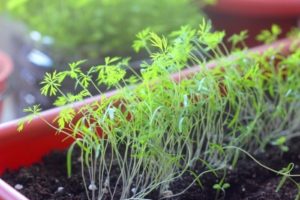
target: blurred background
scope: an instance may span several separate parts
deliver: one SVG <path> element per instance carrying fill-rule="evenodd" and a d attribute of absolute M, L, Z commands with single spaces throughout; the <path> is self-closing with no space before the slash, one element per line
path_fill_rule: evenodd
<path fill-rule="evenodd" d="M 211 20 L 214 29 L 223 30 L 229 35 L 244 30 L 248 30 L 248 37 L 246 41 L 249 47 L 259 45 L 254 36 L 263 29 L 268 29 L 274 24 L 280 25 L 283 31 L 281 37 L 292 28 L 299 25 L 300 11 L 300 0 L 75 0 L 0 0 L 0 123 L 24 116 L 23 108 L 35 104 L 40 104 L 43 109 L 51 108 L 53 100 L 40 95 L 39 84 L 45 73 L 55 70 L 62 70 L 71 62 L 86 59 L 85 68 L 92 65 L 101 64 L 105 56 L 116 56 L 131 57 L 132 65 L 138 70 L 140 62 L 148 59 L 146 53 L 142 52 L 138 54 L 134 53 L 131 46 L 136 34 L 147 27 L 158 33 L 166 36 L 171 32 L 186 24 L 196 28 L 203 18 Z M 65 85 L 66 90 L 71 89 L 73 85 Z"/>

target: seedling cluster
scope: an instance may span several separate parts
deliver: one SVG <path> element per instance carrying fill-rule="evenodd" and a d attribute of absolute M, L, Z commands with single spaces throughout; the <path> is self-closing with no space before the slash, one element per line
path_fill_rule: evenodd
<path fill-rule="evenodd" d="M 222 178 L 213 187 L 218 193 L 223 192 L 231 185 L 225 181 L 227 167 L 235 165 L 240 156 L 262 150 L 270 143 L 285 151 L 287 142 L 294 137 L 299 136 L 300 102 L 300 70 L 299 65 L 300 61 L 299 38 L 294 35 L 294 43 L 288 48 L 289 54 L 283 55 L 284 46 L 269 49 L 263 53 L 248 51 L 244 41 L 247 37 L 246 30 L 229 38 L 233 48 L 229 49 L 223 43 L 225 32 L 212 30 L 209 22 L 203 21 L 197 30 L 186 26 L 166 37 L 158 35 L 148 29 L 139 33 L 133 46 L 136 51 L 146 49 L 150 55 L 151 61 L 142 63 L 140 72 L 129 76 L 125 72 L 132 69 L 128 59 L 106 57 L 104 64 L 90 67 L 87 73 L 83 73 L 80 67 L 83 61 L 71 63 L 67 71 L 47 73 L 42 83 L 41 94 L 49 96 L 58 96 L 54 106 L 65 106 L 55 120 L 56 126 L 52 122 L 44 121 L 56 129 L 58 133 L 74 138 L 74 144 L 69 148 L 68 161 L 68 171 L 71 176 L 71 154 L 75 146 L 80 147 L 83 171 L 88 170 L 88 176 L 83 176 L 88 199 L 100 199 L 107 197 L 114 199 L 145 199 L 150 192 L 159 189 L 162 199 L 180 194 L 173 194 L 170 188 L 170 183 L 179 180 L 184 173 L 193 173 L 196 179 L 190 184 L 201 183 L 201 176 L 206 173 L 214 173 Z M 72 103 L 90 96 L 89 87 L 93 87 L 102 95 L 100 100 L 76 110 L 72 107 Z M 65 79 L 73 79 L 77 93 L 63 93 L 60 87 Z M 277 26 L 270 31 L 264 31 L 258 38 L 266 42 L 277 37 L 280 31 Z M 107 98 L 98 88 L 103 85 L 120 89 L 116 95 Z M 199 72 L 184 77 L 182 70 L 195 65 L 199 66 Z M 40 108 L 36 106 L 25 110 L 33 113 L 27 120 L 38 114 Z M 117 168 L 119 172 L 117 179 L 112 180 L 111 168 Z M 285 178 L 290 178 L 291 166 L 280 174 Z M 207 170 L 200 173 L 194 169 L 199 163 Z M 174 73 L 179 73 L 176 79 L 170 76 Z M 214 68 L 206 67 L 213 62 Z M 19 130 L 23 128 L 23 122 Z M 182 187 L 183 192 L 187 189 Z"/>

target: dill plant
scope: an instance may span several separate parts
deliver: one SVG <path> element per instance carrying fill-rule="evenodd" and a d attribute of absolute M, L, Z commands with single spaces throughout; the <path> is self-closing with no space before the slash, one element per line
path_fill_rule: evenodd
<path fill-rule="evenodd" d="M 150 54 L 151 62 L 143 62 L 140 73 L 126 76 L 126 70 L 131 68 L 127 59 L 106 57 L 104 64 L 91 67 L 87 73 L 83 73 L 80 68 L 83 61 L 71 63 L 67 71 L 47 73 L 42 83 L 41 94 L 57 96 L 55 106 L 63 106 L 55 124 L 44 121 L 61 133 L 75 140 L 68 153 L 69 175 L 71 174 L 70 160 L 74 146 L 79 146 L 81 150 L 83 178 L 88 199 L 100 199 L 107 197 L 114 199 L 145 199 L 153 190 L 160 190 L 161 199 L 179 195 L 196 182 L 201 183 L 201 176 L 206 173 L 223 173 L 222 181 L 214 186 L 219 193 L 231 186 L 225 182 L 226 169 L 237 162 L 240 153 L 249 154 L 265 147 L 269 143 L 284 138 L 284 142 L 293 137 L 299 136 L 299 102 L 300 84 L 298 80 L 300 55 L 297 44 L 292 45 L 288 57 L 281 54 L 283 47 L 271 48 L 263 53 L 248 52 L 244 43 L 247 33 L 244 31 L 231 37 L 232 49 L 228 49 L 222 42 L 226 32 L 220 31 L 212 32 L 210 23 L 203 21 L 197 30 L 186 26 L 171 34 L 170 40 L 147 29 L 139 33 L 132 47 L 137 51 L 144 49 Z M 171 183 L 180 179 L 184 173 L 192 173 L 196 179 L 179 194 L 173 194 L 169 187 Z M 91 96 L 88 86 L 93 86 L 101 94 L 101 101 L 86 105 L 76 111 L 71 103 Z M 74 94 L 65 94 L 59 88 L 67 77 L 73 79 L 78 93 Z M 102 85 L 118 88 L 120 93 L 108 98 L 98 89 Z M 198 64 L 200 71 L 185 77 L 182 70 Z M 290 167 L 280 174 L 285 178 L 279 185 L 278 190 L 287 178 L 293 177 Z M 38 116 L 39 107 L 25 109 Z M 199 163 L 208 170 L 198 172 L 195 167 Z M 177 72 L 180 80 L 170 78 L 170 74 Z M 113 167 L 119 170 L 116 178 L 112 173 Z M 215 66 L 213 69 L 207 67 L 213 61 Z M 270 32 L 275 39 L 277 33 Z M 299 44 L 299 37 L 293 40 Z M 88 171 L 88 176 L 84 176 L 84 171 Z M 20 131 L 23 127 L 25 120 L 20 126 Z"/>

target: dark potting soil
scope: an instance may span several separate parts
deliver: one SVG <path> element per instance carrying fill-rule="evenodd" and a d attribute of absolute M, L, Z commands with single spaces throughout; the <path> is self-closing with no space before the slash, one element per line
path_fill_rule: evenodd
<path fill-rule="evenodd" d="M 86 200 L 86 195 L 80 172 L 81 168 L 79 160 L 73 159 L 73 174 L 71 178 L 67 178 L 66 173 L 66 152 L 55 152 L 45 157 L 42 162 L 34 165 L 28 168 L 24 168 L 14 172 L 10 171 L 6 172 L 2 178 L 30 199 L 35 200 Z M 225 190 L 225 193 L 220 192 L 218 199 L 231 200 L 294 200 L 298 192 L 297 187 L 289 181 L 286 181 L 282 188 L 277 192 L 275 191 L 281 179 L 278 175 L 263 168 L 249 158 L 245 157 L 246 158 L 239 161 L 237 166 L 232 170 L 227 170 L 227 177 L 225 182 L 230 184 L 229 188 Z M 279 170 L 286 166 L 292 161 L 295 165 L 292 174 L 300 174 L 300 139 L 291 142 L 288 152 L 282 154 L 277 147 L 269 147 L 267 152 L 254 155 L 258 160 L 269 167 Z M 203 188 L 196 184 L 191 187 L 183 194 L 177 197 L 173 197 L 172 200 L 214 200 L 216 196 L 216 192 L 212 187 L 219 180 L 212 174 L 207 174 L 202 177 L 201 182 Z M 183 178 L 171 184 L 171 190 L 174 194 L 180 192 L 193 181 L 193 176 L 187 173 Z M 154 192 L 147 198 L 155 200 L 159 199 L 158 192 Z M 299 182 L 300 179 L 294 179 Z"/>

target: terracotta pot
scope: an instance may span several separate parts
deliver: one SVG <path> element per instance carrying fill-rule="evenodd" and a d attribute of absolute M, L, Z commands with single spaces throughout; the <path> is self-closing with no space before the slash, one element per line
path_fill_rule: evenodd
<path fill-rule="evenodd" d="M 11 60 L 10 57 L 3 52 L 0 51 L 0 118 L 1 120 L 2 111 L 3 101 L 3 97 L 7 87 L 8 78 L 10 75 L 13 69 L 13 65 Z"/>
<path fill-rule="evenodd" d="M 17 130 L 19 120 L 13 121 L 0 125 L 0 150 L 1 154 L 0 159 L 0 176 L 4 171 L 6 169 L 16 169 L 25 166 L 31 165 L 31 164 L 40 160 L 42 156 L 54 150 L 64 149 L 68 147 L 72 141 L 71 139 L 62 141 L 65 137 L 63 134 L 55 134 L 55 130 L 50 127 L 39 118 L 35 118 L 29 125 L 25 127 L 23 131 L 20 134 Z M 6 184 L 0 183 L 0 199 L 7 200 L 24 200 L 24 197 L 18 192 Z M 171 78 L 176 81 L 188 78 L 195 73 L 199 72 L 200 68 L 197 66 L 186 69 L 178 73 L 172 75 Z M 40 115 L 49 122 L 52 122 L 58 115 L 62 107 L 58 107 L 41 113 Z M 101 96 L 95 96 L 95 97 L 86 99 L 86 100 L 73 104 L 75 109 L 78 109 L 84 105 L 97 101 L 101 101 Z M 274 46 L 283 46 L 286 52 L 291 42 L 289 39 L 283 39 L 271 45 Z M 262 52 L 271 46 L 270 45 L 266 46 L 260 46 L 249 51 Z M 106 97 L 110 97 L 116 94 L 119 91 L 112 91 L 105 94 Z M 207 66 L 207 68 L 212 68 L 216 65 L 214 62 L 210 62 Z M 233 56 L 227 58 L 234 60 Z"/>
<path fill-rule="evenodd" d="M 291 27 L 295 27 L 299 24 L 300 10 L 300 0 L 217 0 L 217 4 L 206 8 L 207 15 L 210 17 L 215 28 L 221 30 L 225 30 L 228 36 L 239 32 L 243 30 L 248 30 L 250 36 L 246 42 L 250 46 L 254 46 L 259 43 L 255 40 L 255 36 L 262 30 L 272 26 L 272 24 L 276 24 L 280 25 L 283 31 L 283 35 L 290 30 Z"/>

